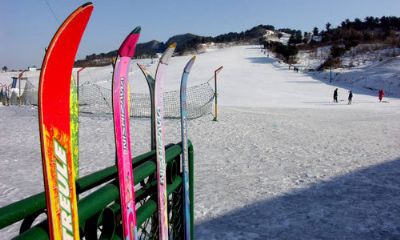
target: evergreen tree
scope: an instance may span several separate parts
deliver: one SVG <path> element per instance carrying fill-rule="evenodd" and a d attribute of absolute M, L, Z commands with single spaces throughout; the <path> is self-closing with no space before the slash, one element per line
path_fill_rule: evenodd
<path fill-rule="evenodd" d="M 326 30 L 328 33 L 331 29 L 331 23 L 328 22 L 326 25 Z"/>
<path fill-rule="evenodd" d="M 313 32 L 314 37 L 315 36 L 319 35 L 319 29 L 316 27 L 314 27 Z"/>

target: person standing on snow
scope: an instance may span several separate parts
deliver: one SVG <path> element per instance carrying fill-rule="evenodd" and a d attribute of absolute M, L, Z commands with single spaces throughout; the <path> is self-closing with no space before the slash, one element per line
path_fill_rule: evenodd
<path fill-rule="evenodd" d="M 333 97 L 333 101 L 337 103 L 338 101 L 337 97 L 338 99 L 338 89 L 337 87 L 334 91 Z"/>
<path fill-rule="evenodd" d="M 380 89 L 378 93 L 379 100 L 381 103 L 384 95 L 384 90 L 382 89 Z"/>
<path fill-rule="evenodd" d="M 353 94 L 351 90 L 349 91 L 348 102 L 349 106 L 352 102 Z"/>

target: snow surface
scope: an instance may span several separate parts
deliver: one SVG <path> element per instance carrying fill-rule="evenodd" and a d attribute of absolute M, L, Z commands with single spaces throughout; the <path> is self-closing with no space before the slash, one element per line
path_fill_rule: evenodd
<path fill-rule="evenodd" d="M 349 83 L 330 83 L 326 79 L 306 73 L 295 73 L 273 58 L 267 58 L 257 46 L 238 46 L 208 52 L 198 56 L 189 79 L 192 83 L 210 78 L 217 67 L 225 66 L 218 78 L 219 108 L 218 122 L 214 122 L 211 115 L 189 121 L 189 138 L 193 141 L 195 152 L 195 231 L 197 239 L 400 239 L 400 98 L 385 98 L 386 103 L 379 103 L 375 92 Z M 0 107 L 0 158 L 3 162 L 0 166 L 0 207 L 43 190 L 37 114 L 36 107 Z M 114 164 L 115 156 L 111 117 L 80 116 L 80 172 L 81 176 Z M 135 156 L 149 150 L 150 130 L 149 119 L 131 119 L 132 151 Z M 172 57 L 167 76 L 167 88 L 177 88 L 184 65 L 191 57 Z M 178 120 L 166 120 L 166 143 L 180 142 L 180 124 Z M 110 73 L 110 67 L 88 69 L 91 76 L 82 77 L 83 81 L 106 81 Z M 0 230 L 0 239 L 7 239 L 17 234 L 18 225 Z M 146 83 L 134 67 L 131 74 L 136 79 L 142 78 L 135 89 L 140 90 Z M 332 94 L 335 87 L 339 88 L 339 104 L 332 103 Z M 352 105 L 347 105 L 347 92 L 350 88 L 355 92 Z M 151 60 L 140 60 L 149 65 Z"/>

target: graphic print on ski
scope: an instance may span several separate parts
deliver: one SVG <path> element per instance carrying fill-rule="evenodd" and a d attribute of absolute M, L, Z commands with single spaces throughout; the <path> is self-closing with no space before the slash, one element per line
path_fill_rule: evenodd
<path fill-rule="evenodd" d="M 188 115 L 187 110 L 187 83 L 189 74 L 196 58 L 197 57 L 193 56 L 186 65 L 183 72 L 181 80 L 180 93 L 180 103 L 181 125 L 182 149 L 182 157 L 181 161 L 183 172 L 183 192 L 184 214 L 184 239 L 187 240 L 191 239 L 190 218 L 191 220 L 190 211 L 189 186 L 189 182 L 188 165 L 189 167 L 188 159 L 187 126 L 187 119 Z"/>
<path fill-rule="evenodd" d="M 168 239 L 168 230 L 167 191 L 166 169 L 166 165 L 164 143 L 165 134 L 163 120 L 163 95 L 164 73 L 166 67 L 176 47 L 176 43 L 172 43 L 174 44 L 169 45 L 166 51 L 165 51 L 160 59 L 160 62 L 157 68 L 156 73 L 155 81 L 154 98 L 155 110 L 154 108 L 156 139 L 157 172 L 158 207 L 159 231 L 159 239 L 164 240 Z"/>
<path fill-rule="evenodd" d="M 131 60 L 134 56 L 136 45 L 140 35 L 140 27 L 136 27 L 125 39 L 118 50 L 118 59 L 117 59 L 113 75 L 112 94 L 113 92 L 113 110 L 114 128 L 118 171 L 121 206 L 123 237 L 124 240 L 130 240 L 139 238 L 137 235 L 135 201 L 134 182 L 133 176 L 131 150 L 130 140 L 129 113 L 129 89 L 128 74 Z"/>
<path fill-rule="evenodd" d="M 76 179 L 80 178 L 79 177 L 79 105 L 77 88 L 77 83 L 71 75 L 70 97 L 70 121 L 72 152 L 72 157 L 74 165 L 74 170 Z"/>
<path fill-rule="evenodd" d="M 64 21 L 55 34 L 48 47 L 42 65 L 42 70 L 40 76 L 38 95 L 38 107 L 41 149 L 45 190 L 50 239 L 79 239 L 79 234 L 77 200 L 75 185 L 75 178 L 74 165 L 72 157 L 73 147 L 72 147 L 70 119 L 70 89 L 72 69 L 77 50 L 82 36 L 92 12 L 94 6 L 90 3 L 86 3 L 77 9 Z"/>

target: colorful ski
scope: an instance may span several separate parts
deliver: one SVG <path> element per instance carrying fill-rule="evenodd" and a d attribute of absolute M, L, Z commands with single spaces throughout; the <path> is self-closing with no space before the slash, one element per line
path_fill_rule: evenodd
<path fill-rule="evenodd" d="M 164 240 L 168 239 L 168 230 L 167 193 L 166 165 L 164 140 L 165 136 L 163 120 L 163 95 L 164 73 L 166 67 L 176 47 L 176 43 L 172 43 L 174 44 L 169 45 L 166 51 L 165 51 L 160 59 L 160 62 L 157 68 L 156 73 L 155 81 L 154 98 L 155 110 L 154 108 L 156 139 L 157 172 L 158 205 L 159 227 L 159 239 Z"/>
<path fill-rule="evenodd" d="M 194 63 L 196 57 L 194 55 L 186 65 L 181 79 L 180 96 L 180 102 L 181 124 L 182 150 L 182 157 L 181 162 L 183 173 L 183 181 L 184 189 L 183 187 L 184 219 L 184 239 L 187 240 L 191 239 L 190 218 L 194 216 L 190 216 L 190 209 L 189 186 L 189 182 L 188 165 L 189 167 L 188 159 L 187 126 L 187 115 L 188 117 L 187 108 L 187 83 L 189 74 L 192 67 Z"/>
<path fill-rule="evenodd" d="M 155 114 L 154 107 L 154 94 L 155 80 L 154 78 L 148 71 L 145 67 L 145 66 L 138 63 L 138 66 L 144 75 L 148 84 L 150 96 L 151 106 L 151 150 L 155 150 L 156 146 L 155 139 L 156 138 L 155 133 L 155 119 L 154 112 Z M 161 63 L 160 61 L 159 64 Z"/>
<path fill-rule="evenodd" d="M 135 202 L 134 181 L 132 167 L 132 163 L 130 139 L 129 114 L 129 89 L 128 74 L 131 60 L 134 56 L 136 45 L 140 35 L 140 27 L 137 27 L 128 35 L 118 50 L 118 58 L 114 69 L 112 90 L 113 94 L 113 107 L 114 127 L 117 158 L 119 179 L 121 207 L 123 232 L 123 240 L 128 240 L 137 239 L 136 217 Z"/>
<path fill-rule="evenodd" d="M 73 159 L 72 154 L 74 150 L 72 144 L 71 136 L 70 103 L 70 91 L 72 70 L 76 53 L 82 36 L 92 12 L 93 6 L 90 2 L 83 5 L 73 12 L 62 24 L 55 34 L 48 47 L 43 61 L 39 84 L 38 103 L 39 122 L 42 158 L 49 230 L 50 239 L 79 239 L 79 234 L 77 200 L 75 185 L 75 176 Z"/>

